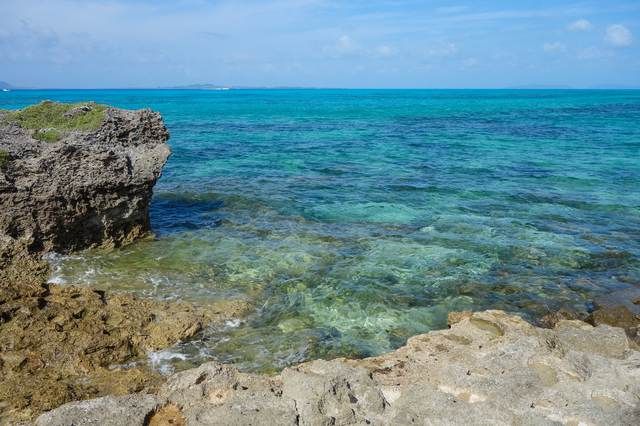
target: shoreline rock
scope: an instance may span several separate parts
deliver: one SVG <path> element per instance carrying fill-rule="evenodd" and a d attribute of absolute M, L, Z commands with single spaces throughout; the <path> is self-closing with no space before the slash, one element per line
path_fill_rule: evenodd
<path fill-rule="evenodd" d="M 84 287 L 43 285 L 41 293 L 0 303 L 0 374 L 2 381 L 0 388 L 0 419 L 27 420 L 44 411 L 49 410 L 69 401 L 111 394 L 120 395 L 152 388 L 164 380 L 144 362 L 130 363 L 144 358 L 147 352 L 161 349 L 194 336 L 205 326 L 212 323 L 220 323 L 243 315 L 248 307 L 239 302 L 220 303 L 214 306 L 199 307 L 179 302 L 163 302 L 138 298 L 127 294 L 107 294 Z"/>
<path fill-rule="evenodd" d="M 7 155 L 0 170 L 0 234 L 23 243 L 31 253 L 54 251 L 65 253 L 96 246 L 118 247 L 141 237 L 150 232 L 149 215 L 149 204 L 153 188 L 170 153 L 167 142 L 169 135 L 160 115 L 149 110 L 129 111 L 101 106 L 102 121 L 96 129 L 59 132 L 59 141 L 37 140 L 39 130 L 32 131 L 11 120 L 14 115 L 35 110 L 29 117 L 39 114 L 46 118 L 55 113 L 61 116 L 54 123 L 68 127 L 75 124 L 79 114 L 91 114 L 95 104 L 85 104 L 86 109 L 74 110 L 74 116 L 68 116 L 59 111 L 72 105 L 45 102 L 14 113 L 0 113 L 0 150 Z"/>
<path fill-rule="evenodd" d="M 152 424 L 155 415 L 169 411 L 173 418 L 190 425 L 287 424 L 297 425 L 346 424 L 410 424 L 415 423 L 446 424 L 637 424 L 640 417 L 640 352 L 632 348 L 624 330 L 604 325 L 594 327 L 581 321 L 562 320 L 552 329 L 538 328 L 513 315 L 498 311 L 485 311 L 462 316 L 447 330 L 436 331 L 411 338 L 404 347 L 382 356 L 359 360 L 336 359 L 330 361 L 318 360 L 287 368 L 274 377 L 240 373 L 232 366 L 210 363 L 172 375 L 156 392 L 69 403 L 38 417 L 36 425 L 87 425 Z"/>
<path fill-rule="evenodd" d="M 92 247 L 117 247 L 149 234 L 149 203 L 153 188 L 170 153 L 167 141 L 169 135 L 159 114 L 149 110 L 127 111 L 89 103 L 78 105 L 44 102 L 16 112 L 0 112 L 0 297 L 0 424 L 28 422 L 37 415 L 69 401 L 111 394 L 120 395 L 152 388 L 162 383 L 162 378 L 139 360 L 148 352 L 164 348 L 195 335 L 206 325 L 237 318 L 247 311 L 249 305 L 238 300 L 200 307 L 180 302 L 164 302 L 142 299 L 126 294 L 107 294 L 90 288 L 47 284 L 50 266 L 41 257 L 50 250 L 65 253 Z"/>
<path fill-rule="evenodd" d="M 240 301 L 205 307 L 140 299 L 129 295 L 109 295 L 93 289 L 45 284 L 49 266 L 39 257 L 48 251 L 69 252 L 90 247 L 119 247 L 149 233 L 148 208 L 152 190 L 169 155 L 168 134 L 159 114 L 149 111 L 126 111 L 90 104 L 72 106 L 46 102 L 37 106 L 36 113 L 52 108 L 58 115 L 55 125 L 42 124 L 33 110 L 18 122 L 5 121 L 8 113 L 0 113 L 0 376 L 0 424 L 27 423 L 43 411 L 36 423 L 45 425 L 124 424 L 404 424 L 428 421 L 435 423 L 540 424 L 637 424 L 640 417 L 640 353 L 637 349 L 638 316 L 634 304 L 612 310 L 604 306 L 587 318 L 593 326 L 563 313 L 546 318 L 547 328 L 538 328 L 513 315 L 499 311 L 467 312 L 449 315 L 450 328 L 413 337 L 402 348 L 378 357 L 359 360 L 317 360 L 291 367 L 274 376 L 241 373 L 232 366 L 210 363 L 163 378 L 142 364 L 131 364 L 149 352 L 195 335 L 204 325 L 242 316 L 250 307 Z"/>

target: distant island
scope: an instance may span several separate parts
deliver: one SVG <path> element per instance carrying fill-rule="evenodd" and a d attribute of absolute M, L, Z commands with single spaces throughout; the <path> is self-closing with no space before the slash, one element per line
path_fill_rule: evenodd
<path fill-rule="evenodd" d="M 4 81 L 0 81 L 0 91 L 23 90 L 105 90 L 109 89 L 138 90 L 205 90 L 216 91 L 239 90 L 326 90 L 349 90 L 349 88 L 339 87 L 295 86 L 264 86 L 222 85 L 207 83 L 167 86 L 143 87 L 129 87 L 93 88 L 53 87 L 16 86 Z M 517 85 L 494 88 L 476 88 L 472 87 L 462 88 L 432 87 L 414 88 L 406 90 L 446 90 L 450 89 L 457 90 L 485 89 L 490 90 L 500 89 L 511 90 L 639 90 L 640 86 L 630 86 L 611 84 L 603 84 L 586 87 L 563 85 L 527 84 Z M 380 90 L 389 89 L 393 90 L 398 88 L 389 87 L 387 88 L 373 88 L 360 88 L 363 89 L 378 89 Z"/>
<path fill-rule="evenodd" d="M 297 86 L 240 86 L 232 85 L 224 86 L 206 83 L 201 84 L 196 84 L 173 86 L 156 87 L 156 89 L 175 90 L 246 90 L 271 90 L 294 89 L 331 89 L 329 88 L 325 88 Z"/>

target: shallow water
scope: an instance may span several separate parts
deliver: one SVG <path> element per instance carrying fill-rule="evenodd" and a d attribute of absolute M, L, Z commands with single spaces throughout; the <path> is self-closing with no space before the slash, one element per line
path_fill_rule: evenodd
<path fill-rule="evenodd" d="M 195 340 L 153 357 L 164 368 L 181 368 L 210 359 L 235 362 L 245 370 L 273 371 L 308 358 L 375 355 L 402 345 L 409 336 L 445 326 L 449 310 L 500 308 L 533 318 L 564 305 L 586 312 L 595 296 L 640 284 L 640 91 L 503 91 L 499 90 L 395 91 L 356 90 L 172 91 L 19 91 L 0 94 L 0 108 L 14 108 L 45 99 L 72 101 L 90 99 L 127 108 L 150 107 L 162 112 L 171 133 L 172 156 L 156 189 L 152 207 L 152 224 L 157 238 L 112 252 L 93 251 L 55 260 L 54 280 L 129 291 L 156 297 L 198 300 L 243 298 L 256 307 L 247 319 L 208 330 Z"/>

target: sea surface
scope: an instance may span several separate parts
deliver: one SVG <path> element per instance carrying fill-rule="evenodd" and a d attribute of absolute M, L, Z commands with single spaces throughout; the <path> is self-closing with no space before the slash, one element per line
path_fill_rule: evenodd
<path fill-rule="evenodd" d="M 45 99 L 65 101 L 92 100 L 125 108 L 149 107 L 162 113 L 169 129 L 173 153 L 156 188 L 150 213 L 155 237 L 114 252 L 90 251 L 67 257 L 55 256 L 53 282 L 83 284 L 160 298 L 197 301 L 244 300 L 252 306 L 249 317 L 205 330 L 198 338 L 152 356 L 164 372 L 213 359 L 236 363 L 246 371 L 276 371 L 293 363 L 316 358 L 373 356 L 400 346 L 412 335 L 444 327 L 449 310 L 499 308 L 534 319 L 563 306 L 587 313 L 594 297 L 640 285 L 640 91 L 522 90 L 233 90 L 225 91 L 119 90 L 2 91 L 0 108 L 18 108 Z"/>

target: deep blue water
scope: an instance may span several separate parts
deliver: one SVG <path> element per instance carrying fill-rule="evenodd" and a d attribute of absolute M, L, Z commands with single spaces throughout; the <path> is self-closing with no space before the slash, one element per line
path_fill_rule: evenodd
<path fill-rule="evenodd" d="M 241 299 L 250 302 L 253 312 L 242 322 L 207 330 L 199 339 L 176 348 L 194 363 L 211 358 L 237 362 L 243 369 L 277 369 L 294 362 L 321 357 L 374 355 L 401 345 L 410 335 L 445 326 L 449 310 L 499 308 L 534 318 L 562 306 L 586 312 L 595 296 L 640 285 L 640 91 L 378 90 L 236 90 L 226 91 L 79 90 L 75 91 L 20 91 L 0 93 L 0 108 L 17 108 L 45 99 L 67 101 L 92 100 L 125 108 L 149 107 L 162 113 L 169 129 L 173 154 L 156 189 L 152 209 L 152 222 L 157 238 L 113 252 L 90 252 L 58 260 L 55 279 L 161 297 L 208 301 Z"/>

